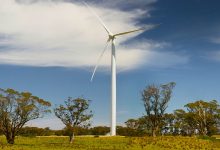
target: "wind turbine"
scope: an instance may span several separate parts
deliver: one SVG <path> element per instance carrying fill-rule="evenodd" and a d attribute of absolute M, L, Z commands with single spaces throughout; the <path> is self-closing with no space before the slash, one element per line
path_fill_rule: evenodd
<path fill-rule="evenodd" d="M 116 134 L 116 56 L 115 41 L 116 37 L 128 34 L 135 32 L 146 30 L 146 28 L 142 28 L 128 31 L 126 32 L 122 32 L 114 34 L 108 29 L 102 20 L 91 8 L 86 2 L 83 2 L 88 8 L 97 18 L 106 31 L 108 35 L 108 39 L 104 48 L 101 54 L 98 59 L 97 63 L 94 69 L 93 73 L 91 77 L 91 81 L 93 80 L 94 76 L 100 61 L 103 55 L 107 49 L 109 43 L 111 42 L 111 123 L 110 134 L 111 136 L 115 136 Z"/>

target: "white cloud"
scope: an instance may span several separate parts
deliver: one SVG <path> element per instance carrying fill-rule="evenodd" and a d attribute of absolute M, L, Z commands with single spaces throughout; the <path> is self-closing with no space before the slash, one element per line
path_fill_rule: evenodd
<path fill-rule="evenodd" d="M 126 47 L 129 47 L 137 50 L 134 51 L 138 51 L 142 52 L 139 54 L 143 56 L 142 60 L 139 60 L 138 64 L 136 64 L 136 68 L 138 66 L 143 66 L 155 68 L 165 68 L 174 67 L 178 65 L 183 65 L 188 63 L 190 58 L 191 57 L 185 54 L 180 54 L 170 51 L 164 50 L 171 47 L 171 44 L 163 42 L 161 43 L 151 41 L 147 40 L 148 41 L 143 41 L 133 42 L 132 44 L 128 44 L 125 48 L 124 46 L 123 49 L 126 50 Z"/>
<path fill-rule="evenodd" d="M 93 3 L 97 3 L 97 4 L 105 7 L 109 7 L 117 9 L 129 8 L 129 10 L 132 9 L 145 9 L 146 12 L 149 12 L 151 9 L 152 11 L 152 4 L 156 3 L 158 1 L 156 0 L 113 0 L 115 1 L 111 0 L 87 0 L 87 2 Z M 148 13 L 144 15 L 149 15 L 150 17 L 149 13 Z"/>
<path fill-rule="evenodd" d="M 217 51 L 209 53 L 204 57 L 209 59 L 211 60 L 215 60 L 214 61 L 220 62 L 220 51 Z"/>
<path fill-rule="evenodd" d="M 220 50 L 216 50 L 214 51 L 205 53 L 203 57 L 202 55 L 203 58 L 215 61 L 220 62 Z M 211 43 L 218 44 L 220 44 L 220 37 L 216 36 L 217 37 L 212 37 L 208 39 Z"/>
<path fill-rule="evenodd" d="M 214 37 L 216 38 L 211 38 L 211 42 L 213 43 L 220 44 L 220 37 Z"/>
<path fill-rule="evenodd" d="M 27 66 L 51 66 L 74 67 L 93 67 L 96 63 L 98 57 L 107 39 L 107 35 L 93 14 L 84 6 L 77 4 L 60 1 L 59 2 L 45 1 L 38 1 L 34 3 L 24 3 L 19 3 L 14 0 L 0 0 L 0 47 L 5 47 L 0 49 L 0 63 L 3 64 L 22 65 Z M 138 43 L 131 43 L 129 47 L 120 46 L 120 44 L 134 36 L 134 34 L 117 39 L 117 45 L 118 68 L 121 70 L 129 70 L 144 65 L 168 66 L 187 62 L 186 58 L 173 53 L 164 53 L 153 51 L 152 50 L 164 44 L 162 43 L 154 43 L 147 41 L 142 41 Z M 135 11 L 126 12 L 93 6 L 93 9 L 102 17 L 104 21 L 113 33 L 121 32 L 139 27 L 135 21 L 143 14 L 150 13 L 146 10 L 145 12 L 139 10 Z M 105 68 L 110 65 L 110 51 L 108 51 L 102 60 L 100 66 Z M 159 57 L 160 61 L 156 61 Z"/>

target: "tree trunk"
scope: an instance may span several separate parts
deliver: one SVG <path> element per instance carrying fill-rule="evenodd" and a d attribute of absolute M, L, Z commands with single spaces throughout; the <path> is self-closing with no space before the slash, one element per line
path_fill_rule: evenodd
<path fill-rule="evenodd" d="M 157 127 L 153 127 L 152 130 L 152 136 L 155 137 L 157 136 L 157 132 L 159 128 L 159 126 L 155 126 Z"/>
<path fill-rule="evenodd" d="M 156 137 L 156 129 L 153 129 L 152 132 L 152 136 L 155 137 Z"/>
<path fill-rule="evenodd" d="M 7 143 L 10 144 L 14 144 L 15 137 L 13 133 L 9 133 L 6 135 Z"/>
<path fill-rule="evenodd" d="M 74 139 L 74 132 L 72 132 L 72 135 L 70 137 L 70 143 L 73 143 Z"/>
<path fill-rule="evenodd" d="M 204 127 L 202 131 L 202 135 L 205 136 L 207 135 L 207 129 Z"/>

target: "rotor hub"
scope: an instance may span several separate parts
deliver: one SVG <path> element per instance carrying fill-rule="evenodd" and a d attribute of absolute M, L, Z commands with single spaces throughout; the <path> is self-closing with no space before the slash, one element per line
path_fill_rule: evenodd
<path fill-rule="evenodd" d="M 114 40 L 115 38 L 115 36 L 111 34 L 109 34 L 109 40 Z"/>

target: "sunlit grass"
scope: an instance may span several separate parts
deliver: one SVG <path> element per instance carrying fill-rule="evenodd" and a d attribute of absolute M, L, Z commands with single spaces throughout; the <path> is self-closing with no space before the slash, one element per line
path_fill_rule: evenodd
<path fill-rule="evenodd" d="M 14 145 L 8 145 L 6 142 L 5 137 L 1 136 L 0 139 L 0 149 L 9 150 L 64 150 L 68 150 L 72 149 L 77 150 L 139 150 L 143 149 L 150 150 L 201 150 L 216 150 L 220 149 L 219 145 L 220 141 L 214 141 L 206 140 L 190 137 L 182 137 L 174 136 L 176 137 L 170 136 L 152 138 L 154 137 L 95 137 L 76 137 L 73 145 L 68 143 L 69 137 L 35 137 L 31 138 L 27 137 L 17 137 Z"/>
<path fill-rule="evenodd" d="M 220 135 L 214 135 L 211 137 L 215 137 L 216 139 L 220 139 Z"/>

